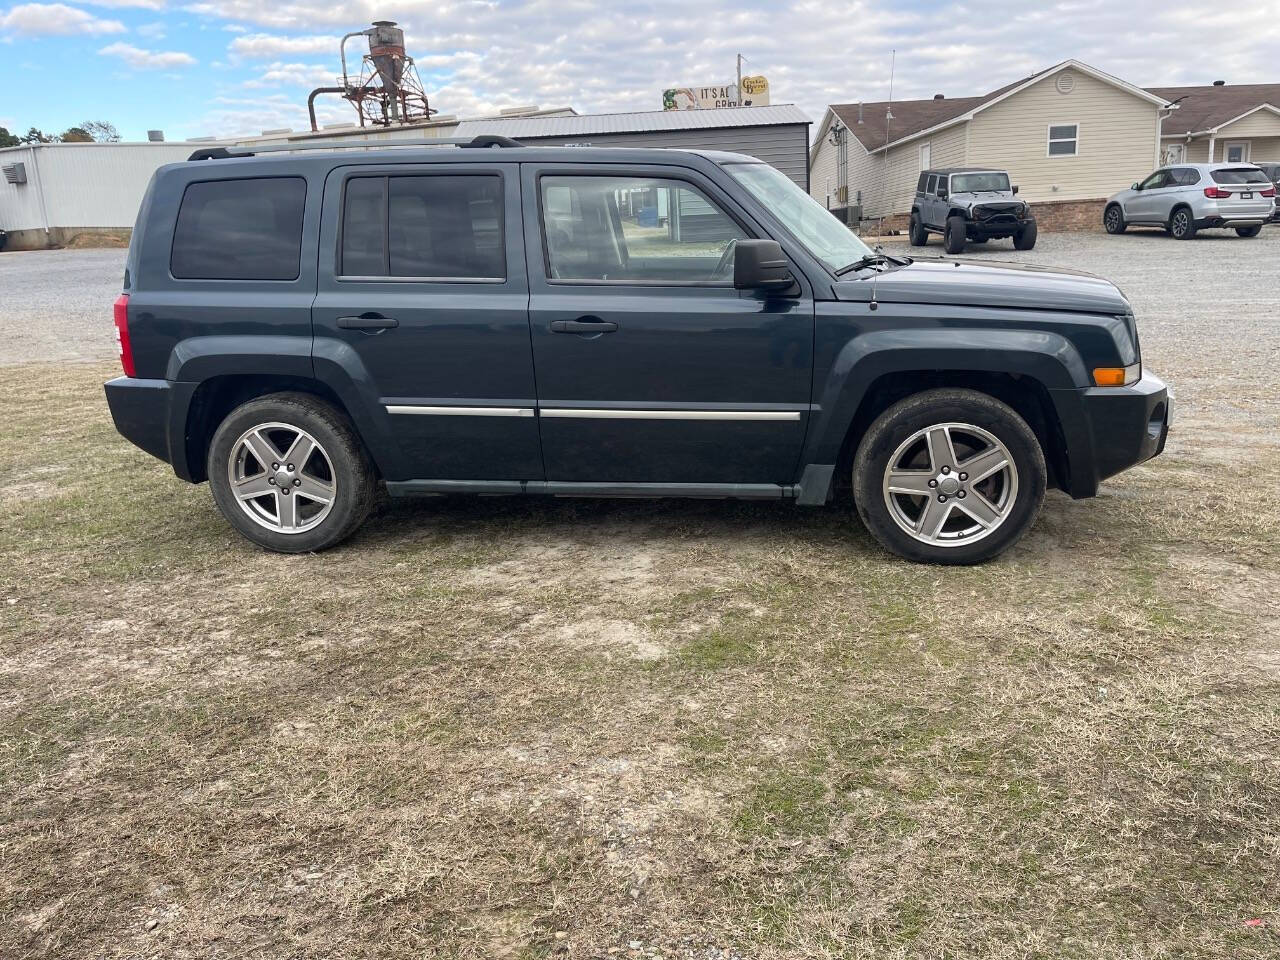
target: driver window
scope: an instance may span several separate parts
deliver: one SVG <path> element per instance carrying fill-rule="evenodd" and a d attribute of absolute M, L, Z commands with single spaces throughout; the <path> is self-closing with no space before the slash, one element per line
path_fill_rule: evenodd
<path fill-rule="evenodd" d="M 694 185 L 681 181 L 656 178 L 592 176 L 545 176 L 540 179 L 540 196 L 549 274 L 552 279 L 603 282 L 642 283 L 731 282 L 733 273 L 732 244 L 750 235 Z"/>
<path fill-rule="evenodd" d="M 1167 185 L 1168 175 L 1168 170 L 1158 170 L 1141 183 L 1141 189 L 1148 190 L 1160 188 Z"/>
<path fill-rule="evenodd" d="M 936 187 L 936 195 L 942 197 L 947 192 L 948 182 L 948 178 L 945 176 L 939 176 Z"/>

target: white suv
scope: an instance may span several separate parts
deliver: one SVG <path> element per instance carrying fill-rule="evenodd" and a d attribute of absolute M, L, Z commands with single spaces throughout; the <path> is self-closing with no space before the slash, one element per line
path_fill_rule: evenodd
<path fill-rule="evenodd" d="M 1178 240 L 1192 239 L 1200 228 L 1234 228 L 1240 237 L 1256 237 L 1275 211 L 1276 187 L 1262 170 L 1250 164 L 1213 164 L 1184 164 L 1162 167 L 1145 179 L 1111 197 L 1104 208 L 1103 223 L 1108 233 L 1122 234 L 1128 226 L 1159 226 Z"/>

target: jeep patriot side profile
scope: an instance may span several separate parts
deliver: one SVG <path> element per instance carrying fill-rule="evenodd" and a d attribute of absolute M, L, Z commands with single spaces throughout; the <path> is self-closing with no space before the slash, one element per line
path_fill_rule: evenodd
<path fill-rule="evenodd" d="M 118 431 L 192 483 L 208 480 L 221 513 L 245 536 L 272 551 L 309 552 L 336 544 L 361 524 L 380 484 L 393 496 L 456 493 L 763 498 L 816 506 L 851 496 L 867 528 L 885 547 L 912 560 L 959 564 L 982 561 L 1008 548 L 1032 525 L 1048 485 L 1088 498 L 1105 478 L 1161 452 L 1172 412 L 1166 386 L 1142 366 L 1133 311 L 1112 283 L 1082 273 L 876 254 L 777 169 L 749 157 L 705 151 L 507 146 L 497 149 L 408 145 L 376 150 L 206 151 L 213 157 L 165 166 L 155 174 L 138 214 L 115 318 L 125 375 L 105 385 Z"/>

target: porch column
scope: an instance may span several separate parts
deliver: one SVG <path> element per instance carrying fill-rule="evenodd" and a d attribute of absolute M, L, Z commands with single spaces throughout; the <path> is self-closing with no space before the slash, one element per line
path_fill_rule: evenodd
<path fill-rule="evenodd" d="M 1215 136 L 1211 135 L 1208 144 L 1208 163 L 1215 163 Z"/>

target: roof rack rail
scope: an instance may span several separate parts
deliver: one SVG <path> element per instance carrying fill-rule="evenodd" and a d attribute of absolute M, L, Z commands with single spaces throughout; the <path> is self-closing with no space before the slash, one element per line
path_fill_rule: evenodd
<path fill-rule="evenodd" d="M 341 150 L 350 149 L 369 150 L 410 146 L 454 146 L 462 148 L 509 148 L 526 146 L 522 142 L 506 137 L 495 135 L 480 135 L 470 139 L 450 138 L 422 138 L 375 141 L 364 140 L 347 143 L 323 142 L 293 142 L 255 146 L 214 147 L 198 149 L 189 156 L 188 161 L 218 159 L 246 158 L 265 153 L 319 150 Z"/>

